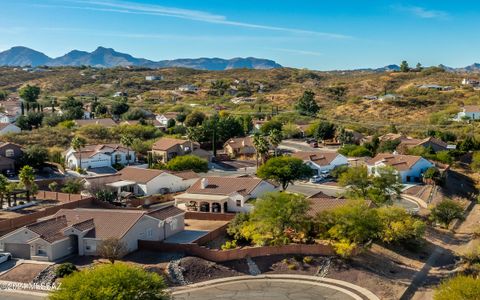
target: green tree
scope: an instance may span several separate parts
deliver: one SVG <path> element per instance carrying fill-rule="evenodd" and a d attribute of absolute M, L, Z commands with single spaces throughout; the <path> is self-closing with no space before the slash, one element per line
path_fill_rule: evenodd
<path fill-rule="evenodd" d="M 95 108 L 95 114 L 97 117 L 99 116 L 108 114 L 108 108 L 105 104 L 101 103 L 99 103 Z"/>
<path fill-rule="evenodd" d="M 404 60 L 404 61 L 401 62 L 400 67 L 400 71 L 403 72 L 409 72 L 410 70 L 410 68 L 408 62 Z"/>
<path fill-rule="evenodd" d="M 51 190 L 49 191 L 55 192 L 57 191 L 58 183 L 54 181 L 52 182 L 48 185 L 48 188 Z"/>
<path fill-rule="evenodd" d="M 7 178 L 2 174 L 0 174 L 0 208 L 3 208 L 4 199 L 9 190 L 9 182 Z"/>
<path fill-rule="evenodd" d="M 29 146 L 25 149 L 21 160 L 23 165 L 28 165 L 36 169 L 38 169 L 47 161 L 49 157 L 48 150 L 45 148 L 39 145 L 32 145 L 30 146 Z"/>
<path fill-rule="evenodd" d="M 254 209 L 251 214 L 248 225 L 255 230 L 251 231 L 242 230 L 243 234 L 247 232 L 252 233 L 245 238 L 252 240 L 255 244 L 262 245 L 266 244 L 271 245 L 282 245 L 290 243 L 295 236 L 300 236 L 309 230 L 308 225 L 307 212 L 309 209 L 309 202 L 303 195 L 275 192 L 263 194 L 261 198 L 257 200 Z"/>
<path fill-rule="evenodd" d="M 472 156 L 472 161 L 470 165 L 471 169 L 478 172 L 479 170 L 480 172 L 480 152 L 474 152 Z"/>
<path fill-rule="evenodd" d="M 27 84 L 27 85 L 19 90 L 19 96 L 25 101 L 31 103 L 35 103 L 37 100 L 41 91 L 41 89 L 37 86 L 31 86 Z"/>
<path fill-rule="evenodd" d="M 385 243 L 410 244 L 418 243 L 424 235 L 426 226 L 425 223 L 409 214 L 404 208 L 392 206 L 385 206 L 377 209 L 378 216 L 382 224 L 379 239 Z"/>
<path fill-rule="evenodd" d="M 434 300 L 451 300 L 456 299 L 469 300 L 473 300 L 480 299 L 480 279 L 479 279 L 472 276 L 458 275 L 450 279 L 443 281 L 435 290 L 433 297 Z"/>
<path fill-rule="evenodd" d="M 362 166 L 354 167 L 350 168 L 345 172 L 341 174 L 338 181 L 340 185 L 344 187 L 348 187 L 348 192 L 355 197 L 359 197 L 365 199 L 367 198 L 368 194 L 368 190 L 371 184 L 367 168 Z"/>
<path fill-rule="evenodd" d="M 286 156 L 278 156 L 280 157 L 271 158 L 257 170 L 257 176 L 263 179 L 269 179 L 275 181 L 281 185 L 283 190 L 287 188 L 289 184 L 294 182 L 296 180 L 307 178 L 313 175 L 314 171 L 300 159 L 292 157 Z"/>
<path fill-rule="evenodd" d="M 303 95 L 300 97 L 295 105 L 295 109 L 302 115 L 310 116 L 314 116 L 318 113 L 320 109 L 316 101 L 315 100 L 315 93 L 311 91 L 304 91 Z"/>
<path fill-rule="evenodd" d="M 260 157 L 263 164 L 266 154 L 268 154 L 269 146 L 268 142 L 265 138 L 265 137 L 258 133 L 255 133 L 252 140 L 252 143 L 256 151 L 256 165 L 258 169 L 259 163 L 259 159 Z"/>
<path fill-rule="evenodd" d="M 193 155 L 185 155 L 183 156 L 178 156 L 169 161 L 166 165 L 167 170 L 178 171 L 191 170 L 198 173 L 201 172 L 208 172 L 208 162 L 200 157 Z"/>
<path fill-rule="evenodd" d="M 70 179 L 72 180 L 67 180 L 61 190 L 62 192 L 72 194 L 79 194 L 83 188 L 84 187 L 82 181 L 77 179 Z"/>
<path fill-rule="evenodd" d="M 192 113 L 188 114 L 184 122 L 185 126 L 190 127 L 194 127 L 202 124 L 206 118 L 205 114 L 203 112 L 197 111 L 193 111 Z"/>
<path fill-rule="evenodd" d="M 71 147 L 77 152 L 79 152 L 79 169 L 82 169 L 82 162 L 81 149 L 86 146 L 86 141 L 82 137 L 76 136 L 72 139 L 71 143 Z"/>
<path fill-rule="evenodd" d="M 346 128 L 341 128 L 339 133 L 338 136 L 338 141 L 343 144 L 354 144 L 355 142 L 354 140 L 354 136 L 352 132 L 345 129 Z"/>
<path fill-rule="evenodd" d="M 315 138 L 322 141 L 334 138 L 335 136 L 335 125 L 329 122 L 324 121 L 320 121 L 322 122 L 319 122 L 315 132 L 314 135 Z"/>
<path fill-rule="evenodd" d="M 245 224 L 250 221 L 250 214 L 244 213 L 239 213 L 235 215 L 235 216 L 229 224 L 227 228 L 227 234 L 235 240 L 241 240 L 245 238 L 242 235 L 242 229 Z"/>
<path fill-rule="evenodd" d="M 184 113 L 179 113 L 175 118 L 179 123 L 183 123 L 186 119 L 186 114 Z"/>
<path fill-rule="evenodd" d="M 134 141 L 134 137 L 133 136 L 128 134 L 125 134 L 121 136 L 121 144 L 125 146 L 127 149 L 127 163 L 130 164 L 131 159 L 130 150 L 132 146 Z"/>
<path fill-rule="evenodd" d="M 30 166 L 27 165 L 23 167 L 22 168 L 19 173 L 19 178 L 20 182 L 27 191 L 27 202 L 31 201 L 30 200 L 30 194 L 32 194 L 32 192 L 36 190 L 35 179 L 35 173 L 34 169 Z"/>
<path fill-rule="evenodd" d="M 434 221 L 439 223 L 448 229 L 449 224 L 455 219 L 463 219 L 464 215 L 463 216 L 464 211 L 463 207 L 457 202 L 453 200 L 449 199 L 444 199 L 431 210 L 430 218 Z"/>
<path fill-rule="evenodd" d="M 373 201 L 378 205 L 383 204 L 392 204 L 392 197 L 399 198 L 402 190 L 403 186 L 400 182 L 400 179 L 398 174 L 394 168 L 389 166 L 384 167 L 378 167 L 376 171 L 377 175 L 375 176 L 371 176 L 371 186 L 368 192 L 369 198 Z"/>
<path fill-rule="evenodd" d="M 277 156 L 277 149 L 280 144 L 282 140 L 282 133 L 280 130 L 276 129 L 272 129 L 268 135 L 268 140 L 274 149 L 274 155 Z"/>
<path fill-rule="evenodd" d="M 6 100 L 6 99 L 8 95 L 8 93 L 6 91 L 2 90 L 0 90 L 0 101 L 2 101 Z"/>
<path fill-rule="evenodd" d="M 267 135 L 273 130 L 277 130 L 281 131 L 283 125 L 280 121 L 276 120 L 271 120 L 267 122 L 266 122 L 261 126 L 260 131 L 263 135 Z"/>
<path fill-rule="evenodd" d="M 62 283 L 59 288 L 51 293 L 48 297 L 52 300 L 89 299 L 125 299 L 166 300 L 171 298 L 166 290 L 166 286 L 162 277 L 155 273 L 146 271 L 138 267 L 121 263 L 115 264 L 100 264 L 90 268 L 86 268 L 79 272 L 74 272 L 73 274 L 62 279 Z"/>
<path fill-rule="evenodd" d="M 111 113 L 116 116 L 119 116 L 127 112 L 129 109 L 130 108 L 126 100 L 120 100 L 122 101 L 117 101 L 112 104 L 111 107 Z"/>
<path fill-rule="evenodd" d="M 225 94 L 229 87 L 228 83 L 222 80 L 217 80 L 212 82 L 210 88 L 208 92 L 210 95 L 217 96 L 222 96 Z"/>

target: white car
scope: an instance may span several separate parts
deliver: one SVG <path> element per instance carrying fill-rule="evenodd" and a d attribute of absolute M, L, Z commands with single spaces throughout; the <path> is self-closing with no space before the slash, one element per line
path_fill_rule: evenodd
<path fill-rule="evenodd" d="M 12 257 L 11 253 L 7 252 L 1 252 L 0 255 L 0 264 L 5 262 L 11 259 Z"/>

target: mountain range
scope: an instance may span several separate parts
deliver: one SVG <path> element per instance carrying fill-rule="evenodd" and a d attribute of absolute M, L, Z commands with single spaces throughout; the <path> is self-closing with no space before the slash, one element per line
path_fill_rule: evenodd
<path fill-rule="evenodd" d="M 18 46 L 5 51 L 0 52 L 0 66 L 30 66 L 34 67 L 41 66 L 88 66 L 106 68 L 121 66 L 133 66 L 153 68 L 176 67 L 182 67 L 203 70 L 224 70 L 241 68 L 256 69 L 264 69 L 281 68 L 281 65 L 272 60 L 256 58 L 252 57 L 227 59 L 215 58 L 181 59 L 156 61 L 140 58 L 136 58 L 128 54 L 118 52 L 111 48 L 99 47 L 92 52 L 74 50 L 62 56 L 55 58 L 49 57 L 45 54 L 29 48 Z"/>

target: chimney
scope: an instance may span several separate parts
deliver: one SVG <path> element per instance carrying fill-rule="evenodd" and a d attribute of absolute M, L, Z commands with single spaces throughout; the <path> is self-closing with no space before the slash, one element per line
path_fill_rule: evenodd
<path fill-rule="evenodd" d="M 201 189 L 206 189 L 207 185 L 208 187 L 208 182 L 207 178 L 202 178 L 201 181 Z"/>

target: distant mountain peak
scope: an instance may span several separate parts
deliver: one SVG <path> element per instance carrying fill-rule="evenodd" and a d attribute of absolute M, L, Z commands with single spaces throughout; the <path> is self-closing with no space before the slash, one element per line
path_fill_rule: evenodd
<path fill-rule="evenodd" d="M 77 50 L 73 50 L 62 56 L 53 59 L 40 52 L 21 46 L 17 46 L 0 53 L 0 65 L 7 66 L 24 66 L 28 65 L 35 66 L 45 65 L 52 66 L 80 66 L 84 65 L 104 68 L 120 66 L 138 66 L 152 68 L 175 67 L 181 67 L 205 70 L 221 70 L 241 68 L 262 69 L 281 68 L 281 65 L 272 60 L 251 57 L 245 58 L 235 58 L 231 59 L 211 58 L 185 59 L 165 60 L 157 62 L 141 58 L 136 58 L 129 54 L 118 52 L 113 49 L 100 46 L 91 52 Z"/>

